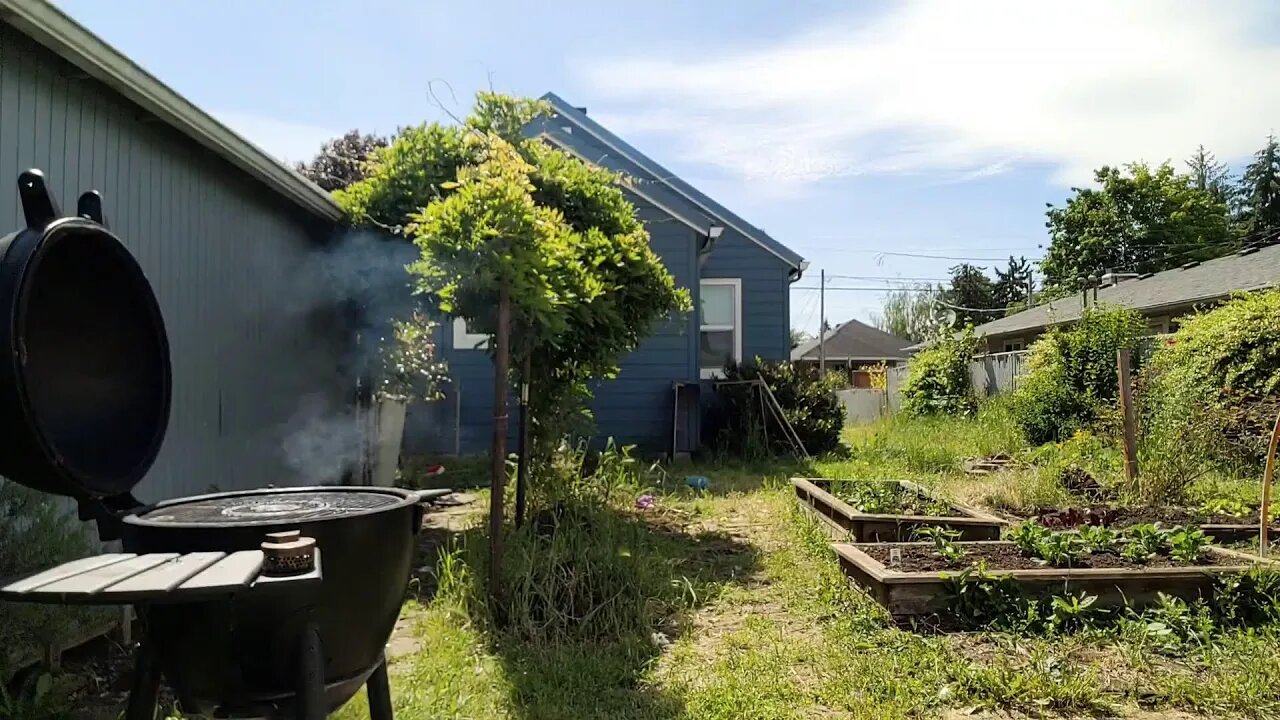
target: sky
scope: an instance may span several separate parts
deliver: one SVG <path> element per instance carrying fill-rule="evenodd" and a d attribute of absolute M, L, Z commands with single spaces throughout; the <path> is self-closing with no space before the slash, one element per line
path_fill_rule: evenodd
<path fill-rule="evenodd" d="M 769 0 L 654 0 L 626 3 L 574 0 L 534 4 L 514 0 L 210 1 L 132 0 L 125 5 L 94 0 L 56 0 L 63 10 L 183 95 L 255 143 L 286 160 L 308 160 L 323 141 L 350 129 L 388 134 L 400 126 L 464 115 L 480 88 L 532 96 L 553 90 L 650 156 L 805 257 L 811 266 L 792 291 L 792 326 L 812 333 L 819 327 L 818 272 L 827 271 L 827 321 L 871 320 L 888 288 L 944 277 L 954 264 L 1002 265 L 1009 254 L 1038 259 L 1047 241 L 1043 210 L 1091 181 L 1093 167 L 1137 161 L 1181 163 L 1200 143 L 1237 168 L 1280 126 L 1280 4 L 1263 0 L 999 1 L 891 0 L 778 2 Z"/>

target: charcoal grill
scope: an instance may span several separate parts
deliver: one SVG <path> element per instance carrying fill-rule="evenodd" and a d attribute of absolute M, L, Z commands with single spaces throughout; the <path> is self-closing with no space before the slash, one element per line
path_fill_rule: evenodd
<path fill-rule="evenodd" d="M 322 718 L 366 685 L 372 719 L 392 718 L 383 650 L 399 612 L 425 503 L 448 491 L 421 493 L 381 487 L 306 487 L 228 492 L 143 504 L 130 494 L 157 457 L 167 427 L 171 393 L 169 350 L 160 308 L 138 263 L 106 226 L 97 192 L 81 195 L 75 217 L 62 217 L 38 169 L 21 174 L 18 185 L 27 227 L 0 240 L 0 423 L 0 475 L 39 490 L 76 499 L 81 519 L 95 522 L 102 540 L 120 540 L 124 551 L 79 559 L 3 585 L 0 599 L 45 603 L 135 604 L 143 627 L 126 718 L 152 720 L 161 676 L 173 686 L 186 712 L 238 718 Z"/>

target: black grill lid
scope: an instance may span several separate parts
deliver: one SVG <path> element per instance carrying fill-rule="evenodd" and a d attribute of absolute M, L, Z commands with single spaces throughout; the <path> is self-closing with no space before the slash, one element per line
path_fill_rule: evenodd
<path fill-rule="evenodd" d="M 76 216 L 62 218 L 39 170 L 30 170 L 19 176 L 19 191 L 28 227 L 0 240 L 0 402 L 0 475 L 39 490 L 84 499 L 124 496 L 141 480 L 156 459 L 167 428 L 171 393 L 171 371 L 166 331 L 154 293 L 136 259 L 105 226 L 100 198 L 95 191 L 81 195 Z"/>

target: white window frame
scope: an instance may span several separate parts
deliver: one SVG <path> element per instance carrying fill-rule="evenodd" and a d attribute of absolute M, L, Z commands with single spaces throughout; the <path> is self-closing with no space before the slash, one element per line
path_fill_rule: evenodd
<path fill-rule="evenodd" d="M 1025 344 L 1023 340 L 1019 339 L 1014 339 L 1012 340 L 1005 340 L 1003 343 L 1003 352 L 1017 352 L 1025 350 Z"/>
<path fill-rule="evenodd" d="M 487 349 L 489 338 L 487 334 L 478 334 L 469 332 L 464 318 L 458 317 L 453 319 L 453 350 L 483 350 Z"/>
<path fill-rule="evenodd" d="M 713 379 L 721 377 L 723 368 L 701 368 L 701 334 L 706 331 L 733 331 L 733 358 L 735 362 L 742 362 L 742 326 L 743 322 L 742 303 L 742 285 L 741 278 L 700 278 L 698 317 L 699 321 L 698 338 L 697 337 L 700 377 L 704 379 Z M 731 286 L 734 291 L 734 326 L 720 325 L 702 325 L 701 310 L 701 297 L 702 289 L 709 286 Z"/>

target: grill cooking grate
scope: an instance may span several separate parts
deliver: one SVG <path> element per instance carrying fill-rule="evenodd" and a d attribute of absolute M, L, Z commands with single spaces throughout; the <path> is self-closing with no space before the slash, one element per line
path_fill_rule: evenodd
<path fill-rule="evenodd" d="M 162 523 L 206 524 L 210 525 L 268 523 L 308 521 L 342 516 L 397 504 L 403 499 L 396 495 L 362 491 L 316 491 L 303 493 L 274 493 L 252 494 L 206 499 L 159 508 L 142 516 L 145 521 Z"/>

